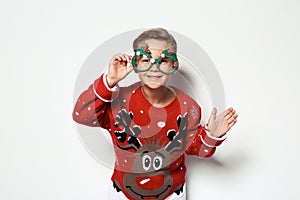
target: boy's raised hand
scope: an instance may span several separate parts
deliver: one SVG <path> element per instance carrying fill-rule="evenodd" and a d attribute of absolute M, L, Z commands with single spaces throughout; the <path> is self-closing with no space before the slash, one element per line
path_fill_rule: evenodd
<path fill-rule="evenodd" d="M 124 54 L 115 54 L 110 61 L 108 69 L 107 80 L 109 87 L 113 87 L 120 81 L 126 77 L 133 69 L 131 62 L 132 56 Z"/>
<path fill-rule="evenodd" d="M 225 111 L 217 116 L 217 109 L 215 108 L 212 109 L 211 115 L 208 122 L 208 131 L 215 137 L 220 137 L 222 136 L 230 130 L 233 125 L 237 122 L 237 118 L 238 116 L 233 108 L 230 108 Z"/>

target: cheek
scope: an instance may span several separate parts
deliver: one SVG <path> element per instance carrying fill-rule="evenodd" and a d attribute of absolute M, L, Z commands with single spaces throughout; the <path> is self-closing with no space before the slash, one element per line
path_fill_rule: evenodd
<path fill-rule="evenodd" d="M 165 75 L 162 80 L 165 84 L 166 83 L 169 82 L 170 78 L 170 75 Z"/>
<path fill-rule="evenodd" d="M 143 168 L 142 163 L 142 159 L 138 158 L 136 158 L 136 161 L 135 159 L 133 169 L 135 173 L 144 173 L 145 171 Z"/>
<path fill-rule="evenodd" d="M 138 76 L 141 81 L 146 82 L 147 82 L 146 72 L 138 72 Z"/>
<path fill-rule="evenodd" d="M 146 73 L 147 72 L 135 72 L 139 74 L 138 75 L 140 79 L 144 77 Z"/>

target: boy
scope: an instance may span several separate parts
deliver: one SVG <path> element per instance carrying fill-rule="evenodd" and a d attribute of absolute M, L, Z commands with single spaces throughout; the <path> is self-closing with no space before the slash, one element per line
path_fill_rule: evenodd
<path fill-rule="evenodd" d="M 209 157 L 213 155 L 217 147 L 225 140 L 226 134 L 237 121 L 237 115 L 234 109 L 230 108 L 216 117 L 217 110 L 213 108 L 208 124 L 204 127 L 200 125 L 201 113 L 201 108 L 193 99 L 178 89 L 167 85 L 170 78 L 178 69 L 179 65 L 176 53 L 177 47 L 175 39 L 164 29 L 158 28 L 145 31 L 133 41 L 134 56 L 123 54 L 114 55 L 109 64 L 108 72 L 102 75 L 85 91 L 79 97 L 73 112 L 73 119 L 77 122 L 88 126 L 101 127 L 109 131 L 114 147 L 116 158 L 109 198 L 110 199 L 186 199 L 185 182 L 186 167 L 185 162 L 185 154 L 203 157 Z M 127 87 L 118 88 L 118 82 L 125 78 L 132 71 L 138 73 L 140 81 Z"/>

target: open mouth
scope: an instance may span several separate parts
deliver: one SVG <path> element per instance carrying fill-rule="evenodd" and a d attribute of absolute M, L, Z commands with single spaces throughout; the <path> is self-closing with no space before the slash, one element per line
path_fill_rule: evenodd
<path fill-rule="evenodd" d="M 126 186 L 126 188 L 130 189 L 133 193 L 140 196 L 142 200 L 143 199 L 158 199 L 160 195 L 165 193 L 171 186 L 172 185 L 167 185 L 166 189 L 164 190 L 160 193 L 159 194 L 147 195 L 140 194 L 136 192 L 132 189 L 132 186 Z"/>

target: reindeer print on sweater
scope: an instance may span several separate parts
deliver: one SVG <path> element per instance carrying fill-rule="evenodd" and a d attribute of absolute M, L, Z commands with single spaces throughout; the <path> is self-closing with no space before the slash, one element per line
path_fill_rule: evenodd
<path fill-rule="evenodd" d="M 73 119 L 77 122 L 84 125 L 103 128 L 109 131 L 114 145 L 115 157 L 116 157 L 114 171 L 111 179 L 117 192 L 122 191 L 128 199 L 164 199 L 173 193 L 180 194 L 185 183 L 186 166 L 185 165 L 185 155 L 195 155 L 201 157 L 209 157 L 213 155 L 217 147 L 222 143 L 224 139 L 211 137 L 200 123 L 201 115 L 201 108 L 193 99 L 175 87 L 176 98 L 167 106 L 160 108 L 154 107 L 143 95 L 141 91 L 141 83 L 137 83 L 127 87 L 116 87 L 112 89 L 106 86 L 104 74 L 85 91 L 79 96 L 73 112 Z"/>

